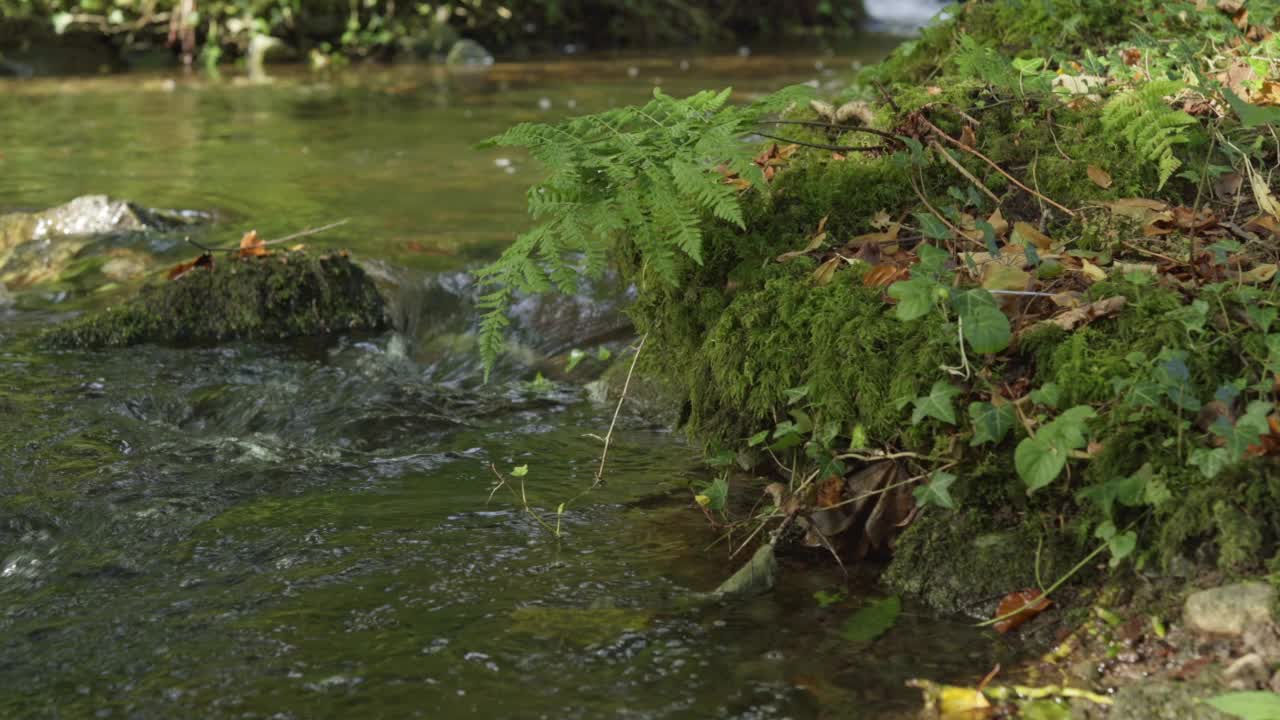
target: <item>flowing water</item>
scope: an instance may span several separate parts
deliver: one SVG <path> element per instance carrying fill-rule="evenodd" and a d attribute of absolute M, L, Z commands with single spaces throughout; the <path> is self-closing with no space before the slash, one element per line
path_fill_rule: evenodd
<path fill-rule="evenodd" d="M 617 324 L 617 293 L 522 302 L 517 321 L 530 357 L 512 359 L 484 386 L 468 342 L 473 321 L 467 268 L 492 257 L 525 223 L 522 192 L 538 171 L 519 156 L 471 147 L 512 123 L 642 101 L 656 85 L 673 94 L 732 84 L 742 97 L 794 81 L 838 82 L 854 56 L 749 57 L 586 60 L 502 66 L 481 74 L 452 75 L 431 67 L 381 68 L 330 76 L 287 75 L 267 84 L 162 75 L 37 81 L 0 85 L 0 211 L 50 206 L 84 193 L 106 193 L 152 206 L 211 210 L 217 221 L 197 234 L 201 243 L 231 244 L 250 226 L 267 238 L 348 217 L 349 224 L 306 243 L 352 249 L 393 299 L 398 332 L 319 343 L 44 353 L 24 349 L 23 337 L 66 314 L 119 297 L 112 285 L 52 280 L 16 294 L 16 306 L 0 310 L 0 718 L 748 718 L 891 717 L 914 713 L 918 697 L 902 683 L 912 675 L 971 682 L 1007 653 L 1005 648 L 961 619 L 932 617 L 909 604 L 895 628 L 873 643 L 853 644 L 839 633 L 850 614 L 879 595 L 864 579 L 846 580 L 821 561 L 786 564 L 779 590 L 739 603 L 700 600 L 737 566 L 690 501 L 689 487 L 708 479 L 682 437 L 622 416 L 604 487 L 588 493 L 612 408 L 593 404 L 578 384 L 531 385 L 533 357 L 562 350 Z M 95 239 L 80 254 L 129 252 L 157 270 L 194 254 L 179 235 L 152 233 Z M 504 470 L 528 464 L 527 501 L 551 523 L 564 501 L 560 540 L 524 512 L 507 487 L 495 489 L 490 463 Z M 816 590 L 848 592 L 849 599 L 824 608 L 813 597 Z"/>

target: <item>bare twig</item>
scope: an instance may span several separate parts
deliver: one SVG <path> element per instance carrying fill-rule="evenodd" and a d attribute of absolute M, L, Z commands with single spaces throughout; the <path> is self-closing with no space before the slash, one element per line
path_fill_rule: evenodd
<path fill-rule="evenodd" d="M 766 138 L 777 141 L 816 149 L 827 150 L 834 152 L 867 152 L 878 151 L 886 149 L 884 146 L 841 146 L 817 143 L 812 143 L 770 134 L 762 132 L 756 131 L 753 134 Z"/>
<path fill-rule="evenodd" d="M 901 113 L 901 109 L 896 103 L 892 96 L 881 82 L 877 80 L 873 80 L 874 84 L 880 92 L 887 104 L 893 109 L 895 113 Z"/>
<path fill-rule="evenodd" d="M 647 338 L 647 332 L 639 341 L 629 369 L 609 428 L 603 440 L 604 445 L 592 488 L 602 485 L 604 481 L 603 476 L 611 440 L 622 406 L 626 399 L 632 377 L 645 342 Z"/>
<path fill-rule="evenodd" d="M 1024 191 L 1040 199 L 1069 216 L 1075 217 L 1076 212 L 1062 205 L 1027 186 L 1002 168 L 996 163 L 976 149 L 967 146 L 950 136 L 928 120 L 921 117 L 922 121 L 930 130 L 949 144 L 957 147 L 963 151 L 978 158 L 986 163 Z"/>
<path fill-rule="evenodd" d="M 967 179 L 991 199 L 998 207 L 1000 203 L 999 197 L 955 159 L 950 154 L 947 150 L 934 140 L 930 139 L 930 146 L 937 150 L 942 157 Z"/>
<path fill-rule="evenodd" d="M 898 145 L 903 145 L 902 140 L 892 132 L 864 126 L 853 126 L 815 121 L 785 120 L 761 120 L 759 124 L 798 126 L 837 130 L 843 132 L 858 132 L 875 135 Z"/>

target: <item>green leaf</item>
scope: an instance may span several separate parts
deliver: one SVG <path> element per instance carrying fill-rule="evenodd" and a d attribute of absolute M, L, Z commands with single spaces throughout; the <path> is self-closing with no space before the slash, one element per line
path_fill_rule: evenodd
<path fill-rule="evenodd" d="M 1148 503 L 1147 487 L 1153 475 L 1152 466 L 1148 462 L 1131 476 L 1109 480 L 1083 489 L 1077 493 L 1077 498 L 1092 500 L 1103 510 L 1103 515 L 1109 519 L 1112 515 L 1114 504 L 1118 503 L 1132 508 Z"/>
<path fill-rule="evenodd" d="M 724 510 L 726 506 L 729 492 L 729 487 L 726 476 L 720 475 L 705 487 L 700 494 L 708 499 L 707 507 L 711 510 L 719 512 Z"/>
<path fill-rule="evenodd" d="M 61 35 L 64 33 L 73 21 L 73 14 L 65 12 L 60 12 L 52 15 L 52 24 L 56 34 Z"/>
<path fill-rule="evenodd" d="M 529 467 L 526 463 L 526 465 L 518 466 L 512 469 L 511 473 L 513 477 L 522 477 L 527 476 L 529 471 Z"/>
<path fill-rule="evenodd" d="M 920 261 L 916 267 L 923 273 L 936 277 L 941 275 L 945 272 L 947 263 L 951 257 L 949 252 L 930 244 L 922 244 L 915 248 Z"/>
<path fill-rule="evenodd" d="M 925 316 L 933 309 L 934 301 L 934 290 L 939 287 L 937 283 L 930 279 L 922 277 L 913 277 L 907 280 L 903 280 L 893 283 L 888 290 L 889 296 L 896 300 L 895 315 L 900 321 L 910 321 Z"/>
<path fill-rule="evenodd" d="M 844 593 L 838 590 L 835 591 L 821 590 L 813 592 L 813 596 L 820 608 L 826 608 L 841 602 L 847 597 Z"/>
<path fill-rule="evenodd" d="M 1000 443 L 1013 427 L 1016 420 L 1016 415 L 1012 406 L 1006 403 L 999 406 L 986 402 L 974 402 L 969 405 L 968 411 L 974 430 L 974 435 L 970 443 L 973 446 L 989 443 Z"/>
<path fill-rule="evenodd" d="M 924 506 L 934 505 L 949 510 L 957 510 L 957 505 L 948 490 L 957 478 L 955 475 L 941 471 L 934 471 L 931 475 L 928 483 L 918 486 L 913 490 L 913 494 L 919 505 Z"/>
<path fill-rule="evenodd" d="M 1221 448 L 1210 449 L 1198 448 L 1192 451 L 1188 463 L 1199 469 L 1205 478 L 1212 479 L 1216 477 L 1225 469 L 1234 463 L 1225 449 Z"/>
<path fill-rule="evenodd" d="M 1061 392 L 1058 386 L 1054 383 L 1050 382 L 1030 392 L 1030 399 L 1036 403 L 1047 407 L 1056 409 L 1060 401 Z"/>
<path fill-rule="evenodd" d="M 766 429 L 759 432 L 751 436 L 748 440 L 748 447 L 755 447 L 766 441 L 770 435 L 770 431 Z"/>
<path fill-rule="evenodd" d="M 932 213 L 922 212 L 914 213 L 922 233 L 927 238 L 938 240 L 949 240 L 952 235 L 951 229 L 943 222 Z"/>
<path fill-rule="evenodd" d="M 1009 320 L 998 307 L 990 293 L 982 289 L 973 289 L 955 294 L 952 300 L 953 307 L 959 315 L 964 337 L 975 352 L 982 354 L 989 354 L 999 352 L 1007 348 L 1012 335 Z"/>
<path fill-rule="evenodd" d="M 1015 450 L 1015 469 L 1028 487 L 1029 493 L 1051 484 L 1066 466 L 1070 452 L 1085 446 L 1085 422 L 1097 415 L 1089 406 L 1076 406 L 1065 411 L 1055 419 L 1045 425 L 1033 436 L 1022 440 Z"/>
<path fill-rule="evenodd" d="M 954 399 L 962 393 L 961 389 L 941 380 L 934 383 L 928 396 L 919 397 L 912 401 L 914 408 L 911 421 L 914 426 L 927 417 L 933 418 L 952 425 L 956 425 L 956 418 L 954 408 Z"/>
<path fill-rule="evenodd" d="M 1233 715 L 1244 720 L 1280 720 L 1280 694 L 1269 692 L 1236 692 L 1218 695 L 1205 701 L 1209 705 L 1220 711 Z"/>
<path fill-rule="evenodd" d="M 1259 106 L 1248 103 L 1229 88 L 1223 87 L 1223 93 L 1232 109 L 1240 119 L 1246 128 L 1254 128 L 1269 125 L 1275 125 L 1280 126 L 1280 108 Z"/>
<path fill-rule="evenodd" d="M 1137 542 L 1137 534 L 1133 531 L 1128 531 L 1114 535 L 1108 541 L 1108 548 L 1112 556 L 1110 566 L 1114 568 L 1135 550 Z"/>
<path fill-rule="evenodd" d="M 890 597 L 860 609 L 843 624 L 841 631 L 842 636 L 851 642 L 864 643 L 872 641 L 884 634 L 895 624 L 901 612 L 901 604 L 898 597 Z"/>

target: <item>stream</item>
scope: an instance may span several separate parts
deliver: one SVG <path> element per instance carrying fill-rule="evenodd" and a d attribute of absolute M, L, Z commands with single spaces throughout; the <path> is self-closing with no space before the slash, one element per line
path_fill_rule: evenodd
<path fill-rule="evenodd" d="M 877 641 L 851 643 L 840 628 L 856 610 L 884 596 L 858 571 L 848 581 L 822 556 L 784 562 L 781 586 L 770 595 L 727 603 L 701 600 L 739 565 L 693 505 L 689 489 L 709 476 L 680 433 L 648 426 L 624 412 L 608 456 L 607 485 L 589 492 L 613 409 L 591 402 L 580 382 L 533 384 L 535 358 L 562 351 L 616 325 L 622 296 L 608 287 L 571 299 L 531 299 L 517 308 L 517 334 L 528 353 L 507 360 L 485 385 L 473 348 L 470 269 L 494 257 L 526 223 L 523 192 L 541 170 L 516 154 L 472 147 L 515 122 L 559 117 L 645 100 L 656 86 L 673 95 L 732 84 L 739 99 L 797 81 L 836 85 L 854 62 L 875 60 L 893 41 L 868 39 L 858 53 L 566 59 L 456 75 L 431 66 L 360 67 L 327 77 L 286 70 L 266 84 L 166 74 L 0 82 L 0 212 L 45 208 L 84 194 L 103 193 L 149 206 L 208 210 L 216 220 L 192 237 L 205 244 L 232 245 L 251 227 L 266 239 L 347 218 L 346 226 L 304 240 L 312 248 L 345 248 L 369 269 L 392 300 L 397 331 L 334 341 L 49 353 L 29 351 L 22 340 L 61 317 L 120 298 L 127 286 L 62 278 L 13 290 L 12 305 L 0 305 L 0 718 L 885 718 L 914 716 L 920 703 L 909 677 L 973 683 L 1013 650 L 965 618 L 939 618 L 907 601 L 896 625 Z M 80 253 L 131 253 L 157 272 L 196 254 L 177 232 L 98 238 Z M 526 513 L 507 488 L 497 488 L 490 463 L 506 472 L 525 464 L 528 503 L 551 522 L 564 501 L 559 540 Z M 816 591 L 848 595 L 822 608 Z"/>

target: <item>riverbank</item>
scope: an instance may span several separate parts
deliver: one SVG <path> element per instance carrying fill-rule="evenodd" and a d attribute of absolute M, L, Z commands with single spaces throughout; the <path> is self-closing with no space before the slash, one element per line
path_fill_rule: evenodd
<path fill-rule="evenodd" d="M 25 0 L 0 1 L 0 73 L 39 74 L 162 67 L 179 62 L 215 69 L 221 64 L 242 60 L 252 69 L 267 60 L 305 62 L 324 68 L 356 60 L 446 60 L 460 64 L 486 64 L 501 59 L 658 47 L 736 48 L 754 42 L 804 38 L 811 43 L 853 35 L 867 17 L 860 3 L 757 3 L 717 2 L 693 4 L 610 0 L 606 2 L 444 3 L 362 3 L 328 2 L 208 3 L 189 0 L 145 3 L 68 1 L 35 5 Z"/>
<path fill-rule="evenodd" d="M 564 124 L 551 134 L 536 125 L 516 128 L 497 142 L 530 148 L 552 171 L 530 208 L 539 221 L 490 272 L 491 337 L 499 331 L 505 288 L 571 286 L 572 252 L 614 256 L 639 291 L 630 313 L 644 339 L 640 370 L 663 380 L 683 405 L 684 426 L 717 465 L 759 477 L 755 483 L 716 483 L 694 492 L 718 531 L 735 542 L 774 536 L 780 551 L 890 559 L 884 581 L 939 608 L 989 618 L 1052 598 L 1050 617 L 1077 618 L 1091 605 L 1094 587 L 1134 585 L 1150 574 L 1200 581 L 1271 577 L 1280 567 L 1280 418 L 1277 409 L 1280 207 L 1273 190 L 1280 53 L 1274 5 L 1222 3 L 1185 8 L 1078 1 L 1053 5 L 971 1 L 837 94 L 807 102 L 794 90 L 749 108 L 727 108 L 711 93 Z M 753 158 L 724 140 L 731 133 L 770 137 Z M 754 499 L 772 481 L 773 507 Z M 1000 600 L 1027 591 L 1013 607 Z"/>

